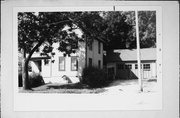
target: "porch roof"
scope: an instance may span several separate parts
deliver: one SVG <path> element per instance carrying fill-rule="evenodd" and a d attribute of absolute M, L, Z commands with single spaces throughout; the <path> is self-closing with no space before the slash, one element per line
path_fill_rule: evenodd
<path fill-rule="evenodd" d="M 50 57 L 33 57 L 29 60 L 41 60 L 46 59 L 50 59 Z"/>

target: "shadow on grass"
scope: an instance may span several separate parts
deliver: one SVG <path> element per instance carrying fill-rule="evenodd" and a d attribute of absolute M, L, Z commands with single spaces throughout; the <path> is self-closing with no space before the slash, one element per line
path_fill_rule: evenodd
<path fill-rule="evenodd" d="M 63 84 L 65 85 L 55 84 L 47 85 L 47 89 L 86 89 L 90 88 L 86 85 L 79 83 L 74 83 L 70 84 Z"/>
<path fill-rule="evenodd" d="M 134 85 L 138 83 L 138 79 L 132 79 L 128 80 L 126 79 L 122 80 L 119 79 L 111 81 L 107 84 L 107 87 L 118 86 L 120 85 L 123 86 L 133 85 L 134 83 Z"/>
<path fill-rule="evenodd" d="M 91 88 L 86 85 L 85 85 L 81 83 L 64 84 L 62 84 L 54 83 L 52 84 L 47 84 L 37 87 L 31 89 L 33 90 L 20 90 L 20 92 L 25 93 L 65 93 L 70 94 L 68 93 L 73 94 L 95 94 L 102 93 L 106 91 L 104 88 Z"/>
<path fill-rule="evenodd" d="M 111 81 L 108 85 L 108 87 L 117 86 L 121 85 L 122 86 L 135 85 L 139 84 L 138 83 L 138 79 L 128 79 L 130 80 L 126 79 L 122 80 L 124 79 L 119 79 Z M 155 79 L 143 79 L 143 83 L 149 83 L 149 84 L 153 82 L 157 82 L 157 81 L 156 77 Z"/>
<path fill-rule="evenodd" d="M 60 84 L 48 84 L 46 85 L 46 89 L 97 89 L 99 88 L 92 88 L 87 85 L 80 83 L 73 83 L 69 84 L 62 84 L 64 85 Z M 121 86 L 135 85 L 138 84 L 138 79 L 133 79 L 129 80 L 116 80 L 107 82 L 105 86 L 100 87 L 99 90 L 100 88 L 109 87 L 122 85 Z M 156 79 L 148 79 L 150 80 L 146 80 L 144 81 L 151 82 L 156 82 Z"/>

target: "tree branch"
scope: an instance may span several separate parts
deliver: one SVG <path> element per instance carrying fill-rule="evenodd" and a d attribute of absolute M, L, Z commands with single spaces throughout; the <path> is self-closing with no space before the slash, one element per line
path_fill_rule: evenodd
<path fill-rule="evenodd" d="M 33 54 L 38 48 L 39 47 L 41 46 L 44 41 L 42 38 L 38 43 L 30 52 L 26 60 L 30 60 L 30 59 Z"/>

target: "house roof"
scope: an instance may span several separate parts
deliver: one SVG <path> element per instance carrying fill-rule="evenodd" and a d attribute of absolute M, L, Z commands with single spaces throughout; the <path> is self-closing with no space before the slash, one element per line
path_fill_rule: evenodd
<path fill-rule="evenodd" d="M 122 61 L 136 61 L 137 59 L 137 50 L 135 49 L 114 49 L 116 50 L 112 50 L 108 52 L 107 53 L 107 62 L 111 62 Z M 141 60 L 145 61 L 146 60 L 156 60 L 156 48 L 143 48 L 145 49 L 141 49 L 140 52 L 141 56 Z"/>
<path fill-rule="evenodd" d="M 46 55 L 42 55 L 38 52 L 37 52 L 33 53 L 33 54 L 30 60 L 39 60 L 46 59 L 50 59 L 50 57 Z"/>

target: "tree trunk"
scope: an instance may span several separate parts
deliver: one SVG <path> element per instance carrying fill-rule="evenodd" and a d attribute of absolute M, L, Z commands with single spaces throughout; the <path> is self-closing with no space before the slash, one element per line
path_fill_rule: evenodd
<path fill-rule="evenodd" d="M 26 59 L 26 52 L 25 48 L 21 51 L 23 51 L 23 55 L 22 66 L 22 78 L 23 82 L 22 80 L 23 84 L 23 89 L 26 90 L 31 89 L 30 86 L 28 72 L 28 63 L 29 63 Z"/>
<path fill-rule="evenodd" d="M 25 58 L 23 61 L 23 65 L 22 70 L 23 71 L 22 74 L 23 78 L 22 76 L 23 80 L 23 89 L 26 90 L 31 89 L 29 79 L 28 69 L 28 65 L 29 61 L 28 62 Z"/>
<path fill-rule="evenodd" d="M 28 56 L 26 58 L 26 52 L 24 49 L 23 52 L 24 50 L 23 54 L 23 58 L 22 69 L 22 73 L 23 85 L 23 89 L 26 90 L 30 90 L 31 88 L 29 77 L 28 70 L 28 65 L 32 55 L 33 55 L 33 54 L 43 42 L 43 40 L 41 40 L 30 52 Z"/>

